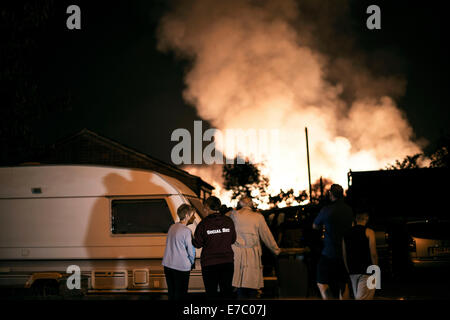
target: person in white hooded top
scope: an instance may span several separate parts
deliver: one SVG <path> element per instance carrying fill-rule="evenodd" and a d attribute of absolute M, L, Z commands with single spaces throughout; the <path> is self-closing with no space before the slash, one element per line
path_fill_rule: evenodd
<path fill-rule="evenodd" d="M 276 242 L 263 216 L 252 209 L 253 205 L 252 199 L 248 197 L 243 197 L 239 202 L 241 209 L 233 212 L 230 216 L 235 225 L 237 237 L 236 241 L 232 246 L 234 254 L 234 262 L 233 287 L 237 287 L 237 292 L 238 298 L 256 298 L 258 289 L 264 287 L 263 276 L 263 267 L 261 259 L 262 249 L 260 240 L 277 256 L 281 251 Z"/>

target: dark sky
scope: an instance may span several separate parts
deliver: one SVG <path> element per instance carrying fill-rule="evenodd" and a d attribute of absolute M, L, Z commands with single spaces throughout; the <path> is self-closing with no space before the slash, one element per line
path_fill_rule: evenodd
<path fill-rule="evenodd" d="M 156 29 L 159 20 L 169 7 L 166 1 L 55 1 L 54 14 L 48 32 L 39 39 L 39 48 L 34 59 L 39 63 L 41 77 L 39 85 L 44 95 L 71 94 L 70 109 L 50 114 L 35 122 L 36 137 L 44 143 L 50 143 L 85 127 L 165 161 L 170 161 L 170 151 L 174 143 L 169 140 L 173 130 L 181 127 L 192 128 L 194 120 L 198 119 L 195 108 L 186 105 L 182 98 L 184 69 L 188 68 L 188 62 L 178 60 L 171 54 L 162 53 L 156 50 Z M 449 114 L 449 52 L 447 46 L 448 34 L 444 1 L 365 1 L 352 1 L 352 20 L 350 24 L 357 36 L 357 43 L 366 51 L 390 51 L 402 59 L 402 69 L 407 82 L 406 94 L 397 102 L 405 112 L 416 134 L 433 142 L 441 135 L 448 132 Z M 382 11 L 382 30 L 368 31 L 365 27 L 367 15 L 364 10 L 371 4 L 378 4 Z M 82 12 L 82 30 L 66 30 L 66 7 L 71 4 L 79 4 Z"/>

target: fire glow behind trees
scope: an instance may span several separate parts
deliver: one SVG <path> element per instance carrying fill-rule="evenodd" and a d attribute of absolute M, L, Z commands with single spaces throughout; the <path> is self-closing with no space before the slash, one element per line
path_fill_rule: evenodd
<path fill-rule="evenodd" d="M 321 175 L 345 186 L 348 170 L 377 170 L 396 160 L 421 152 L 422 145 L 415 139 L 414 133 L 405 115 L 397 106 L 395 100 L 403 94 L 406 82 L 400 75 L 376 74 L 366 65 L 367 58 L 356 48 L 352 47 L 353 39 L 346 35 L 333 37 L 332 24 L 349 9 L 346 1 L 337 1 L 333 14 L 323 11 L 317 1 L 246 1 L 236 0 L 215 2 L 205 1 L 179 1 L 173 10 L 161 19 L 159 34 L 159 48 L 164 51 L 174 50 L 179 56 L 193 61 L 192 67 L 186 72 L 184 98 L 197 109 L 199 116 L 220 130 L 233 129 L 281 129 L 279 154 L 267 153 L 261 173 L 270 179 L 269 192 L 274 193 L 292 188 L 298 191 L 307 189 L 306 149 L 303 128 L 308 127 L 310 134 L 311 173 L 314 181 Z M 204 175 L 210 167 L 190 169 L 193 174 Z M 220 177 L 215 175 L 213 183 L 220 184 Z M 322 41 L 333 41 L 326 49 Z M 243 156 L 247 156 L 246 150 L 239 150 Z M 321 18 L 313 21 L 314 13 Z M 305 13 L 313 13 L 306 18 Z"/>

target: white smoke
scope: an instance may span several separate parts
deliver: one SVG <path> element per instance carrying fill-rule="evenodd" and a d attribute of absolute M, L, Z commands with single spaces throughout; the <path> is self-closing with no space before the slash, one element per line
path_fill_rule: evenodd
<path fill-rule="evenodd" d="M 229 0 L 225 1 L 190 0 L 177 2 L 177 6 L 161 20 L 159 31 L 159 50 L 173 50 L 181 57 L 191 59 L 193 63 L 185 76 L 186 87 L 184 98 L 197 109 L 199 117 L 210 122 L 212 126 L 221 130 L 232 129 L 281 129 L 279 154 L 267 154 L 262 173 L 269 177 L 271 192 L 275 193 L 282 189 L 304 190 L 308 186 L 304 127 L 308 127 L 312 178 L 327 177 L 346 187 L 348 170 L 377 170 L 398 159 L 420 152 L 420 146 L 414 140 L 414 133 L 404 114 L 396 105 L 394 99 L 403 93 L 405 82 L 397 76 L 375 76 L 364 65 L 364 55 L 354 53 L 352 40 L 342 44 L 342 50 L 347 55 L 335 56 L 340 44 L 329 45 L 324 49 L 318 44 L 320 39 L 333 40 L 331 34 L 318 29 L 327 23 L 322 20 L 308 21 L 301 5 L 292 0 L 281 1 Z M 195 173 L 201 176 L 209 169 L 197 169 Z M 304 1 L 306 5 L 317 9 L 312 1 Z M 246 150 L 240 150 L 245 156 Z"/>

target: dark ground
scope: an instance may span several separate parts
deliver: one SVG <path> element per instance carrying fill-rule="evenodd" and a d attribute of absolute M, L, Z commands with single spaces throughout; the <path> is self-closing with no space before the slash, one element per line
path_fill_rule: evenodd
<path fill-rule="evenodd" d="M 381 282 L 381 289 L 376 291 L 375 300 L 435 300 L 450 299 L 450 261 L 446 262 L 432 262 L 416 264 L 411 272 L 398 279 L 393 279 L 389 277 L 382 277 Z M 144 300 L 153 301 L 167 300 L 167 294 L 147 293 L 129 295 L 125 294 L 92 294 L 82 297 L 68 298 L 76 300 Z M 29 295 L 26 291 L 16 290 L 14 295 L 3 292 L 1 296 L 1 300 L 63 300 L 64 298 L 54 295 L 35 297 Z M 276 293 L 276 282 L 268 282 L 262 296 L 263 299 L 275 300 L 286 299 L 290 300 L 294 299 L 321 300 L 317 295 L 313 295 L 306 298 L 302 297 L 294 297 L 284 298 L 278 297 Z M 207 297 L 202 293 L 193 293 L 188 295 L 192 301 L 196 302 L 205 301 Z"/>
<path fill-rule="evenodd" d="M 445 262 L 425 262 L 415 265 L 411 273 L 403 278 L 395 280 L 393 279 L 385 281 L 382 280 L 382 289 L 377 292 L 376 296 L 381 299 L 427 300 L 433 299 L 450 299 L 450 294 L 449 290 L 450 286 L 450 261 Z"/>

